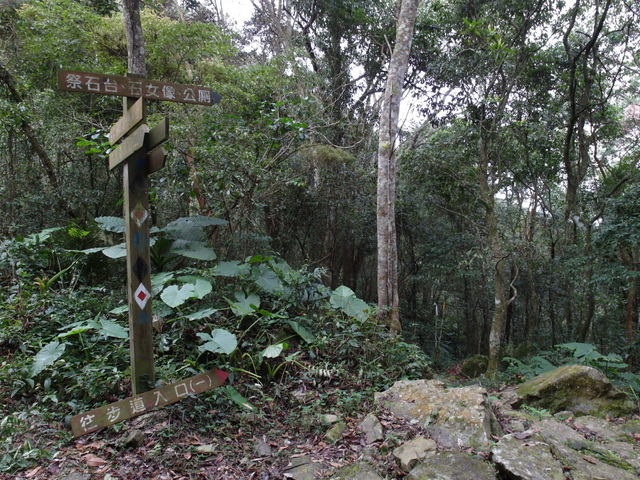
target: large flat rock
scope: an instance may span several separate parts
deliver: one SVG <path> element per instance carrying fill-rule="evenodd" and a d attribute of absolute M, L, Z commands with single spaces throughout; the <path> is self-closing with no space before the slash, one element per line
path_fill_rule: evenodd
<path fill-rule="evenodd" d="M 444 383 L 436 380 L 424 380 L 406 381 L 397 382 L 386 391 L 375 394 L 375 402 L 401 418 L 418 421 L 429 431 L 433 439 L 440 445 L 447 448 L 462 448 L 466 446 L 475 446 L 484 445 L 491 441 L 491 434 L 499 434 L 500 428 L 489 405 L 486 390 L 479 386 L 462 387 L 449 389 L 445 387 Z"/>

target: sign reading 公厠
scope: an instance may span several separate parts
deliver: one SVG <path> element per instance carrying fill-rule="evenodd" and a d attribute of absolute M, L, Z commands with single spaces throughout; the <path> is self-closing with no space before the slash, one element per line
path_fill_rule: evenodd
<path fill-rule="evenodd" d="M 155 100 L 206 105 L 214 105 L 221 100 L 220 95 L 211 89 L 201 87 L 149 80 L 145 78 L 129 77 L 64 70 L 58 70 L 58 90 L 110 95 L 133 98 L 143 98 Z"/>

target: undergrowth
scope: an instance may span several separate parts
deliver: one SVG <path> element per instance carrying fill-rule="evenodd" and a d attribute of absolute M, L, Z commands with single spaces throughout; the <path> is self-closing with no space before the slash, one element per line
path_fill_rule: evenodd
<path fill-rule="evenodd" d="M 199 217 L 191 221 L 183 220 L 159 230 L 154 257 L 156 268 L 152 278 L 154 301 L 154 350 L 158 382 L 169 383 L 217 367 L 230 373 L 228 384 L 191 400 L 192 409 L 185 409 L 184 401 L 169 408 L 174 415 L 180 413 L 199 430 L 220 429 L 228 417 L 236 413 L 274 418 L 284 411 L 311 431 L 320 427 L 314 414 L 320 411 L 356 416 L 367 409 L 375 392 L 402 378 L 422 378 L 431 366 L 428 358 L 419 348 L 389 334 L 386 326 L 378 324 L 374 309 L 345 287 L 332 290 L 322 285 L 322 269 L 293 268 L 276 257 L 257 255 L 241 261 L 217 261 L 203 238 L 212 221 Z M 0 430 L 4 441 L 0 472 L 13 472 L 35 464 L 71 437 L 66 422 L 71 416 L 130 396 L 128 321 L 125 291 L 114 271 L 125 271 L 120 247 L 101 244 L 100 228 L 120 236 L 120 221 L 108 217 L 85 229 L 71 225 L 1 244 L 0 251 L 0 348 L 3 358 L 0 368 L 0 395 L 7 400 L 0 406 Z M 46 425 L 50 432 L 45 446 L 25 441 L 25 433 L 36 424 Z M 181 249 L 186 242 L 195 242 L 194 249 Z"/>

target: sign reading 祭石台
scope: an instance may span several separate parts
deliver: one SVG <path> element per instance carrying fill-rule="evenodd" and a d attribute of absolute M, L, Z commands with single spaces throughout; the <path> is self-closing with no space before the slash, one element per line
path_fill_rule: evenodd
<path fill-rule="evenodd" d="M 219 94 L 212 89 L 194 86 L 149 80 L 145 78 L 128 77 L 66 70 L 58 70 L 57 82 L 59 90 L 119 96 L 133 98 L 143 98 L 155 100 L 206 105 L 213 105 L 219 102 L 221 98 Z"/>

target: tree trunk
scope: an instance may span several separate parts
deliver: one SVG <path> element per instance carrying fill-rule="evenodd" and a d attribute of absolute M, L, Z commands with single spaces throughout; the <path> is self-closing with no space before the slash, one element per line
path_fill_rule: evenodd
<path fill-rule="evenodd" d="M 398 277 L 398 264 L 396 238 L 395 209 L 395 196 L 397 163 L 395 155 L 395 146 L 398 134 L 398 119 L 404 79 L 407 70 L 417 10 L 420 0 L 402 0 L 401 8 L 397 23 L 396 42 L 391 56 L 387 81 L 380 117 L 380 126 L 378 154 L 377 220 L 378 264 L 378 298 L 379 318 L 388 325 L 391 333 L 399 333 L 401 329 L 399 310 Z"/>
<path fill-rule="evenodd" d="M 127 41 L 128 65 L 128 73 L 143 76 L 147 75 L 145 48 L 141 21 L 140 16 L 140 0 L 123 0 L 123 15 L 125 30 Z"/>

